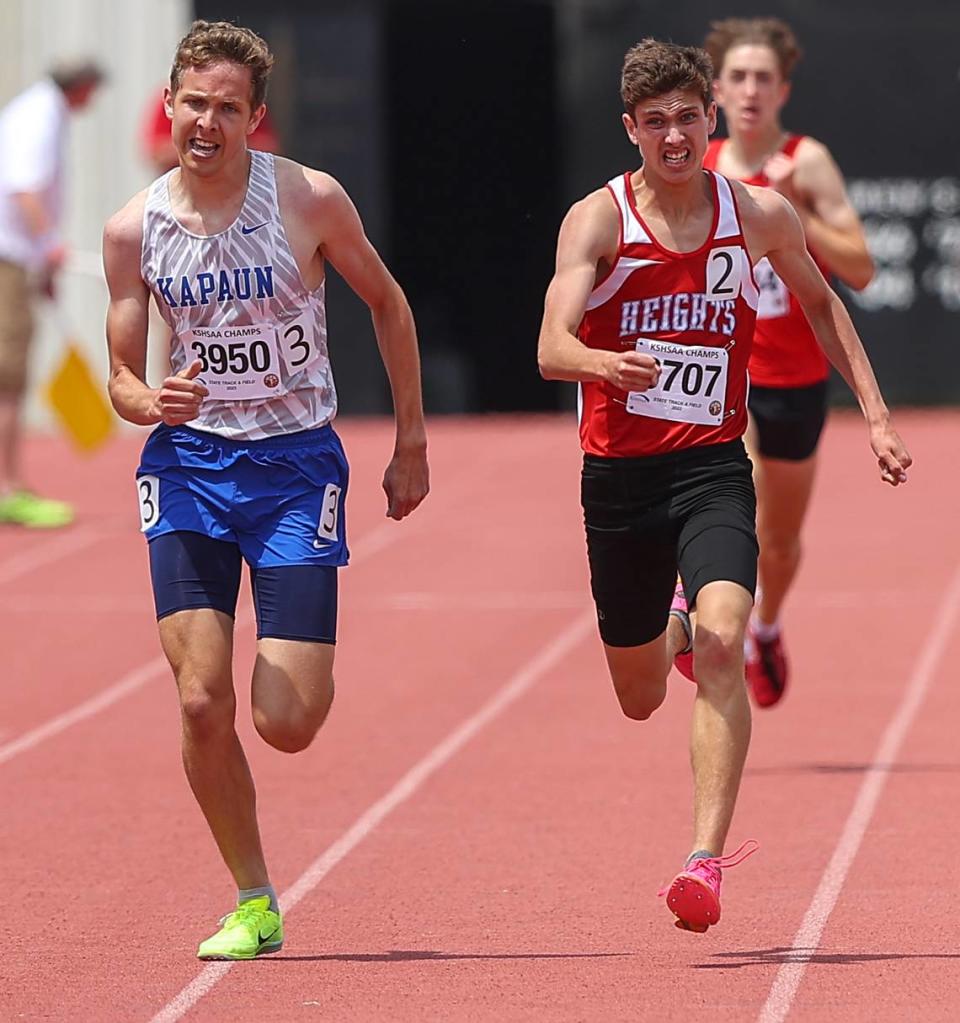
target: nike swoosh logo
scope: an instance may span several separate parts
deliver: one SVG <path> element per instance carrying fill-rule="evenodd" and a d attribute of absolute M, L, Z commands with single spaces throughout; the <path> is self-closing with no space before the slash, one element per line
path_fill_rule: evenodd
<path fill-rule="evenodd" d="M 259 934 L 261 942 L 265 941 L 275 935 L 278 929 L 278 926 L 262 925 L 259 928 Z"/>
<path fill-rule="evenodd" d="M 269 222 L 263 222 L 249 228 L 247 225 L 243 225 L 241 229 L 243 234 L 246 235 L 250 234 L 258 230 L 267 224 Z"/>

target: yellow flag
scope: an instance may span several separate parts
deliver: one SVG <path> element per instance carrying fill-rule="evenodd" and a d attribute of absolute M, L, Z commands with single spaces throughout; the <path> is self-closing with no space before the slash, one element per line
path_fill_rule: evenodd
<path fill-rule="evenodd" d="M 107 440 L 113 431 L 115 422 L 113 413 L 105 398 L 103 386 L 94 380 L 88 363 L 82 352 L 73 343 L 67 343 L 63 358 L 47 385 L 46 395 L 60 422 L 78 448 L 88 452 L 95 450 Z"/>

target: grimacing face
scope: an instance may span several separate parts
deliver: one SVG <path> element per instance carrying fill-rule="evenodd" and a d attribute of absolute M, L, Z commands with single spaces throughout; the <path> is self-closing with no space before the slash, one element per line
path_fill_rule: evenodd
<path fill-rule="evenodd" d="M 165 89 L 164 100 L 167 113 L 172 119 L 172 139 L 182 164 L 192 172 L 205 176 L 216 172 L 245 149 L 246 137 L 255 130 L 265 111 L 265 104 L 253 110 L 251 102 L 252 86 L 250 68 L 227 61 L 199 68 L 190 67 L 184 71 L 176 94 Z"/>
<path fill-rule="evenodd" d="M 734 134 L 763 133 L 779 126 L 779 115 L 789 96 L 790 83 L 782 78 L 779 62 L 775 51 L 766 45 L 750 43 L 733 46 L 727 52 L 713 88 L 715 99 L 724 112 L 729 131 Z"/>
<path fill-rule="evenodd" d="M 659 96 L 646 99 L 636 105 L 633 116 L 623 114 L 623 123 L 631 142 L 639 148 L 643 158 L 645 172 L 653 172 L 669 183 L 682 183 L 700 172 L 710 135 L 716 127 L 716 105 L 712 102 L 705 111 L 703 100 L 698 91 L 677 89 Z"/>

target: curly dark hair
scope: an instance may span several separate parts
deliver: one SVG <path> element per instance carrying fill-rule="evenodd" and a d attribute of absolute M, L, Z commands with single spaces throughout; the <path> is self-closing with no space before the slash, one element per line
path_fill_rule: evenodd
<path fill-rule="evenodd" d="M 633 116 L 637 105 L 644 100 L 676 90 L 694 89 L 701 97 L 706 111 L 712 100 L 711 86 L 713 70 L 708 54 L 702 49 L 692 46 L 681 46 L 646 37 L 626 52 L 621 77 L 621 96 L 626 112 Z"/>
<path fill-rule="evenodd" d="M 769 48 L 776 54 L 782 78 L 786 81 L 790 79 L 793 71 L 803 54 L 797 39 L 789 25 L 780 19 L 769 17 L 751 19 L 733 18 L 712 22 L 704 46 L 711 58 L 717 75 L 721 73 L 727 52 L 733 47 L 741 45 L 761 45 Z"/>
<path fill-rule="evenodd" d="M 265 101 L 269 76 L 273 65 L 273 57 L 265 41 L 252 30 L 226 22 L 211 22 L 197 20 L 191 26 L 188 32 L 179 43 L 170 73 L 170 90 L 174 95 L 179 88 L 184 72 L 190 68 L 203 68 L 219 62 L 231 62 L 251 69 L 252 106 L 255 110 Z"/>

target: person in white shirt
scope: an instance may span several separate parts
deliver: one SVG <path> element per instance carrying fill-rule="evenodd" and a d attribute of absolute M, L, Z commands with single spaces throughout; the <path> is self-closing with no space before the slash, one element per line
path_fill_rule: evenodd
<path fill-rule="evenodd" d="M 64 261 L 65 251 L 60 234 L 66 135 L 69 113 L 85 108 L 104 77 L 100 68 L 89 60 L 58 65 L 51 73 L 19 94 L 0 110 L 0 521 L 36 528 L 51 528 L 68 524 L 74 515 L 66 503 L 41 498 L 24 488 L 20 477 L 19 454 L 20 440 L 19 417 L 26 384 L 28 355 L 33 332 L 32 304 L 38 291 L 52 297 L 57 273 Z"/>

